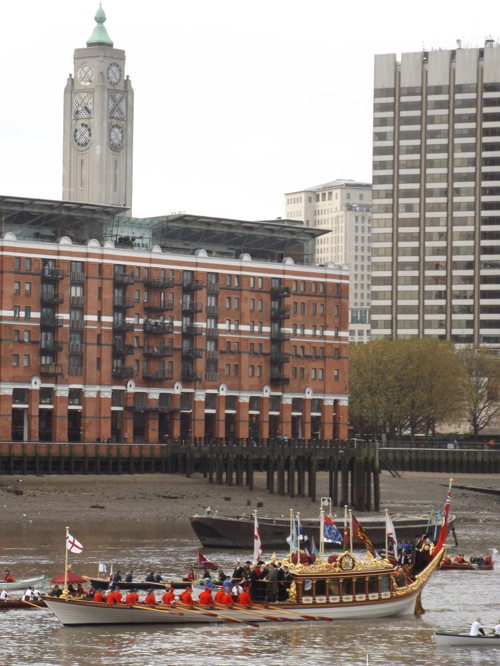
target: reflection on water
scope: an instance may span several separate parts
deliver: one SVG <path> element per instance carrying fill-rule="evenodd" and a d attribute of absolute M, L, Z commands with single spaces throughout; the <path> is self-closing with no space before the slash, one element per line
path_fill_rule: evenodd
<path fill-rule="evenodd" d="M 41 666 L 94 666 L 98 664 L 124 666 L 204 664 L 218 666 L 238 664 L 268 666 L 323 664 L 350 666 L 373 664 L 438 664 L 444 666 L 500 664 L 500 655 L 480 648 L 436 648 L 431 637 L 433 629 L 464 630 L 475 616 L 480 615 L 487 626 L 500 618 L 497 600 L 500 566 L 495 572 L 438 572 L 424 592 L 423 602 L 428 613 L 418 618 L 411 615 L 381 620 L 320 622 L 292 622 L 264 624 L 255 629 L 246 625 L 222 624 L 189 628 L 157 626 L 64 628 L 48 611 L 9 611 L 0 614 L 3 635 L 1 663 L 7 666 L 35 664 Z M 74 572 L 96 576 L 98 560 L 112 561 L 123 570 L 131 568 L 140 573 L 154 568 L 169 577 L 177 577 L 186 571 L 180 562 L 190 563 L 194 561 L 198 544 L 189 527 L 182 530 L 175 524 L 136 523 L 128 525 L 100 521 L 94 524 L 83 522 L 71 525 L 71 531 L 85 546 L 83 554 L 71 556 Z M 15 527 L 7 525 L 4 529 L 0 566 L 9 566 L 19 577 L 43 573 L 52 576 L 62 572 L 64 557 L 64 524 L 38 524 Z M 460 547 L 464 553 L 480 553 L 497 544 L 484 540 L 484 528 L 463 524 L 459 529 Z M 236 558 L 250 556 L 250 552 L 211 551 L 205 553 L 230 572 Z"/>

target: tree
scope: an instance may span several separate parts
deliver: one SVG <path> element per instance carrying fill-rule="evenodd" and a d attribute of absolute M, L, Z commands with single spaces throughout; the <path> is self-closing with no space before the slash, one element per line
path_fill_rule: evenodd
<path fill-rule="evenodd" d="M 434 432 L 438 424 L 456 417 L 463 407 L 462 389 L 464 370 L 451 344 L 432 338 L 424 339 L 396 340 L 385 339 L 354 347 L 350 350 L 350 417 L 352 425 L 359 431 L 377 434 L 386 433 L 390 438 L 406 432 Z"/>
<path fill-rule="evenodd" d="M 500 360 L 495 353 L 488 350 L 476 350 L 472 348 L 465 348 L 458 353 L 465 371 L 464 394 L 467 421 L 471 427 L 475 435 L 491 423 L 500 412 Z"/>

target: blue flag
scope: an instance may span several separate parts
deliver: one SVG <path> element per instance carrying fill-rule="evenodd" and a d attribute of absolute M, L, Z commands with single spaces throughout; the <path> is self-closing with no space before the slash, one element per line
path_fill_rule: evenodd
<path fill-rule="evenodd" d="M 330 543 L 335 543 L 341 545 L 343 544 L 343 538 L 341 534 L 333 520 L 330 516 L 324 515 L 324 541 Z"/>

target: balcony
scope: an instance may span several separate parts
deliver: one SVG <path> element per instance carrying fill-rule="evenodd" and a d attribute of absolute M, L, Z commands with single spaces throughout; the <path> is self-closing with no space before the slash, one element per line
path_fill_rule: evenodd
<path fill-rule="evenodd" d="M 214 360 L 218 358 L 219 356 L 219 351 L 217 350 L 207 350 L 206 353 L 206 358 L 212 360 Z"/>
<path fill-rule="evenodd" d="M 125 286 L 131 285 L 135 283 L 135 278 L 134 274 L 130 273 L 122 272 L 124 273 L 115 273 L 113 277 L 114 285 Z"/>
<path fill-rule="evenodd" d="M 79 342 L 70 342 L 69 347 L 69 349 L 70 353 L 79 354 L 83 354 L 84 350 L 84 346 L 83 343 Z"/>
<path fill-rule="evenodd" d="M 84 305 L 84 296 L 82 295 L 80 296 L 70 296 L 70 305 L 76 307 L 83 307 Z"/>
<path fill-rule="evenodd" d="M 134 350 L 134 346 L 129 344 L 119 343 L 113 343 L 113 355 L 118 356 L 122 356 L 129 355 L 133 354 Z"/>
<path fill-rule="evenodd" d="M 81 318 L 76 318 L 74 319 L 70 319 L 69 324 L 71 329 L 76 330 L 83 330 L 84 326 L 84 320 Z"/>
<path fill-rule="evenodd" d="M 169 357 L 173 356 L 174 349 L 173 346 L 164 346 L 160 345 L 156 346 L 152 345 L 145 345 L 143 349 L 143 355 L 147 357 L 153 357 L 160 358 Z"/>
<path fill-rule="evenodd" d="M 211 381 L 215 382 L 219 380 L 219 374 L 216 372 L 206 372 L 205 374 L 205 378 L 207 381 Z"/>
<path fill-rule="evenodd" d="M 144 280 L 144 287 L 152 289 L 169 289 L 174 287 L 175 283 L 174 278 L 157 279 L 153 278 L 149 278 Z"/>
<path fill-rule="evenodd" d="M 143 379 L 145 380 L 158 382 L 165 381 L 173 379 L 173 373 L 165 370 L 143 370 Z"/>
<path fill-rule="evenodd" d="M 184 370 L 183 368 L 181 377 L 183 381 L 190 382 L 197 382 L 201 380 L 201 379 L 200 375 L 193 370 Z"/>
<path fill-rule="evenodd" d="M 57 319 L 55 315 L 41 315 L 40 326 L 47 328 L 58 328 L 63 326 L 63 320 Z"/>
<path fill-rule="evenodd" d="M 56 292 L 54 293 L 44 293 L 42 290 L 41 295 L 41 303 L 47 305 L 58 305 L 64 303 L 64 296 Z"/>
<path fill-rule="evenodd" d="M 174 301 L 167 300 L 162 302 L 160 301 L 145 302 L 143 305 L 145 311 L 159 312 L 168 311 L 172 311 L 174 308 Z"/>
<path fill-rule="evenodd" d="M 219 306 L 215 305 L 207 305 L 206 308 L 206 312 L 207 316 L 218 316 L 219 314 Z"/>
<path fill-rule="evenodd" d="M 62 365 L 54 364 L 41 364 L 39 371 L 41 375 L 50 376 L 58 376 L 63 374 Z"/>
<path fill-rule="evenodd" d="M 122 320 L 117 320 L 119 321 L 114 320 L 113 323 L 113 330 L 117 332 L 122 332 L 133 331 L 135 326 L 135 324 L 134 323 L 130 323 Z"/>
<path fill-rule="evenodd" d="M 164 322 L 147 318 L 144 321 L 144 332 L 150 334 L 155 334 L 160 335 L 173 333 L 173 322 Z"/>
<path fill-rule="evenodd" d="M 215 282 L 208 282 L 206 286 L 208 294 L 209 293 L 218 293 L 220 288 L 219 283 Z"/>
<path fill-rule="evenodd" d="M 82 376 L 83 374 L 83 367 L 81 366 L 71 366 L 70 364 L 68 371 L 68 375 L 71 376 Z"/>
<path fill-rule="evenodd" d="M 288 385 L 290 382 L 290 378 L 285 376 L 279 375 L 275 375 L 277 376 L 271 376 L 270 379 L 270 383 L 273 385 Z"/>
<path fill-rule="evenodd" d="M 182 283 L 182 287 L 184 291 L 196 291 L 200 290 L 204 287 L 203 286 L 201 282 L 196 280 L 191 280 L 193 281 L 187 281 Z"/>
<path fill-rule="evenodd" d="M 218 337 L 219 333 L 219 331 L 217 327 L 211 327 L 206 329 L 206 336 L 211 338 Z"/>
<path fill-rule="evenodd" d="M 85 274 L 81 272 L 72 271 L 70 275 L 70 279 L 72 283 L 77 284 L 81 284 L 85 282 Z"/>
<path fill-rule="evenodd" d="M 64 273 L 60 270 L 54 267 L 44 266 L 41 272 L 41 277 L 42 281 L 58 281 L 64 279 Z"/>
<path fill-rule="evenodd" d="M 277 341 L 286 341 L 290 340 L 290 334 L 281 330 L 279 331 L 271 331 L 271 339 Z"/>
<path fill-rule="evenodd" d="M 271 363 L 281 364 L 282 363 L 286 363 L 290 361 L 290 354 L 288 354 L 281 352 L 275 352 L 271 353 L 270 358 Z"/>
<path fill-rule="evenodd" d="M 113 367 L 112 372 L 113 378 L 130 379 L 133 375 L 133 368 L 131 367 L 119 366 L 121 367 Z"/>
<path fill-rule="evenodd" d="M 194 359 L 201 358 L 203 353 L 201 349 L 193 348 L 194 347 L 190 347 L 188 348 L 182 349 L 182 356 L 183 358 Z"/>
<path fill-rule="evenodd" d="M 198 302 L 190 302 L 182 305 L 182 312 L 185 313 L 198 313 L 202 312 L 202 304 Z"/>
<path fill-rule="evenodd" d="M 63 351 L 63 345 L 53 340 L 45 341 L 42 339 L 40 343 L 40 348 L 41 352 L 48 353 L 55 353 Z"/>
<path fill-rule="evenodd" d="M 283 286 L 277 286 L 279 287 L 275 287 L 271 288 L 271 294 L 273 297 L 280 298 L 289 297 L 291 292 L 289 287 Z"/>
<path fill-rule="evenodd" d="M 290 309 L 291 308 L 288 307 L 284 308 L 277 308 L 271 309 L 271 319 L 274 320 L 280 320 L 289 319 L 290 317 Z"/>
<path fill-rule="evenodd" d="M 121 309 L 126 309 L 131 308 L 134 306 L 134 302 L 133 298 L 127 297 L 129 298 L 122 298 L 114 299 L 113 304 L 113 308 L 118 310 Z"/>
<path fill-rule="evenodd" d="M 188 325 L 183 325 L 182 328 L 182 333 L 187 336 L 194 336 L 201 335 L 203 331 L 199 328 L 192 324 Z"/>

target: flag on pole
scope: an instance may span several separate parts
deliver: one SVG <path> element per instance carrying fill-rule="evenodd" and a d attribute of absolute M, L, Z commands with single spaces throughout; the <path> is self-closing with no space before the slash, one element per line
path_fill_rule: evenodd
<path fill-rule="evenodd" d="M 201 552 L 202 551 L 198 551 L 198 565 L 206 569 L 217 569 L 217 565 L 212 562 L 205 557 Z"/>
<path fill-rule="evenodd" d="M 439 554 L 440 551 L 444 548 L 446 541 L 448 529 L 449 518 L 449 514 L 451 502 L 451 493 L 452 479 L 450 479 L 449 486 L 444 508 L 441 528 L 439 534 L 439 536 L 433 551 L 433 557 Z"/>
<path fill-rule="evenodd" d="M 334 543 L 342 545 L 343 541 L 343 538 L 341 533 L 337 527 L 331 516 L 324 514 L 323 518 L 324 524 L 324 542 L 330 543 Z"/>
<path fill-rule="evenodd" d="M 98 572 L 106 574 L 107 572 L 107 566 L 105 562 L 100 561 L 98 565 Z"/>
<path fill-rule="evenodd" d="M 286 537 L 286 542 L 289 544 L 291 553 L 296 553 L 298 549 L 298 538 L 296 522 L 294 518 L 291 518 L 291 535 Z"/>
<path fill-rule="evenodd" d="M 389 538 L 392 542 L 394 558 L 395 556 L 396 560 L 398 556 L 397 551 L 398 544 L 395 529 L 391 518 L 388 512 L 386 514 L 386 534 L 389 541 Z"/>
<path fill-rule="evenodd" d="M 374 547 L 364 528 L 357 520 L 353 514 L 352 517 L 352 532 L 353 536 L 358 538 L 365 546 L 368 551 L 375 557 L 377 556 L 377 552 Z"/>
<path fill-rule="evenodd" d="M 301 525 L 298 513 L 296 517 L 297 527 L 297 538 L 298 548 L 304 550 L 307 554 L 311 555 L 311 546 L 308 535 L 304 531 Z"/>
<path fill-rule="evenodd" d="M 255 511 L 254 516 L 254 546 L 253 559 L 255 564 L 260 561 L 262 554 L 262 545 L 260 535 L 257 518 L 257 514 Z"/>
<path fill-rule="evenodd" d="M 66 541 L 66 546 L 68 551 L 75 553 L 81 553 L 83 549 L 83 545 L 81 543 L 68 533 L 67 532 Z"/>

